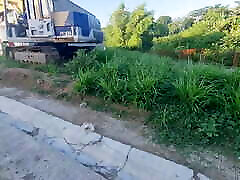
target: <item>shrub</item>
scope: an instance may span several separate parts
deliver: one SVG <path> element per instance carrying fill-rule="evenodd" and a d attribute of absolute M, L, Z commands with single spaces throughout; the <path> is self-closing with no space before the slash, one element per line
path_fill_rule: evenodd
<path fill-rule="evenodd" d="M 240 71 L 237 69 L 228 69 L 222 66 L 201 64 L 190 64 L 183 61 L 177 62 L 169 58 L 143 53 L 118 49 L 111 49 L 111 54 L 108 54 L 110 51 L 100 51 L 101 60 L 98 60 L 99 53 L 94 61 L 96 65 L 92 64 L 90 69 L 80 65 L 77 75 L 75 90 L 82 94 L 89 94 L 102 97 L 106 100 L 118 103 L 129 104 L 133 104 L 140 108 L 153 112 L 152 117 L 146 122 L 156 130 L 157 137 L 177 143 L 212 144 L 220 144 L 228 142 L 229 146 L 233 149 L 240 149 L 238 141 L 240 129 L 239 123 L 240 111 Z M 105 59 L 103 53 L 106 52 Z"/>
<path fill-rule="evenodd" d="M 97 75 L 94 69 L 79 69 L 77 76 L 76 81 L 74 85 L 74 91 L 82 95 L 90 94 L 95 92 L 97 88 L 96 86 L 97 84 Z"/>
<path fill-rule="evenodd" d="M 73 59 L 74 60 L 70 61 L 67 63 L 65 65 L 66 70 L 68 73 L 73 75 L 78 74 L 79 69 L 86 70 L 88 70 L 90 68 L 94 68 L 98 66 L 99 64 L 99 63 L 96 58 L 96 53 L 93 51 L 87 52 L 83 50 L 79 50 L 76 55 Z"/>

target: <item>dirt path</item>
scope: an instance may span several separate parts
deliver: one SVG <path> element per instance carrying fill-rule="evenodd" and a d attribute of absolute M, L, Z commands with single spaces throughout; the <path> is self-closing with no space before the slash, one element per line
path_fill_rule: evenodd
<path fill-rule="evenodd" d="M 114 114 L 102 112 L 97 112 L 86 105 L 85 102 L 78 101 L 70 102 L 61 101 L 54 98 L 57 92 L 66 93 L 69 89 L 63 87 L 55 86 L 52 80 L 45 74 L 28 70 L 11 68 L 13 69 L 5 69 L 1 71 L 0 90 L 0 95 L 6 96 L 43 111 L 52 114 L 77 125 L 81 125 L 86 122 L 92 123 L 95 126 L 96 132 L 102 135 L 132 146 L 145 151 L 149 152 L 192 168 L 198 173 L 199 172 L 206 175 L 210 178 L 220 180 L 227 179 L 231 180 L 235 178 L 239 175 L 239 171 L 237 167 L 240 167 L 239 163 L 233 158 L 224 156 L 220 153 L 205 149 L 195 149 L 191 148 L 177 149 L 171 145 L 169 146 L 156 144 L 151 141 L 151 137 L 147 136 L 149 133 L 143 122 L 144 115 L 141 114 L 137 115 L 133 118 L 113 118 Z M 43 96 L 36 93 L 32 93 L 33 87 L 48 93 Z M 16 87 L 19 89 L 13 88 L 9 87 Z"/>

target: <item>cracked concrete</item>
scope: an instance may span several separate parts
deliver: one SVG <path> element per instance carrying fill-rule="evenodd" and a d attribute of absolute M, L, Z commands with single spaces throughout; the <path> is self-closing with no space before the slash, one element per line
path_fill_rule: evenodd
<path fill-rule="evenodd" d="M 132 146 L 129 150 L 124 163 L 122 167 L 119 169 L 118 173 L 119 173 L 123 170 L 127 163 L 129 158 L 129 155 L 132 149 Z"/>
<path fill-rule="evenodd" d="M 0 96 L 0 111 L 8 114 L 16 120 L 8 120 L 7 122 L 13 127 L 20 130 L 39 143 L 48 145 L 55 150 L 91 169 L 103 177 L 110 180 L 114 179 L 133 180 L 149 179 L 156 180 L 161 179 L 172 180 L 176 179 L 183 180 L 187 180 L 193 178 L 193 171 L 190 169 L 146 152 L 136 149 L 93 132 L 87 131 L 82 127 L 74 125 L 61 119 L 48 114 L 8 98 Z M 208 178 L 199 174 L 202 178 L 200 179 Z"/>
<path fill-rule="evenodd" d="M 179 165 L 176 166 L 176 164 L 172 162 L 153 155 L 146 152 L 141 151 L 137 149 L 134 148 L 130 151 L 128 160 L 125 167 L 123 168 L 119 174 L 119 179 L 134 180 L 156 179 L 167 180 L 175 179 L 179 179 L 183 180 L 186 179 L 190 179 L 193 175 L 193 171 L 189 169 L 186 167 Z"/>
<path fill-rule="evenodd" d="M 0 113 L 0 135 L 1 139 L 0 144 L 0 180 L 27 180 L 31 179 L 52 180 L 79 180 L 83 179 L 90 180 L 104 180 L 105 178 L 90 170 L 74 160 L 62 155 L 61 153 L 48 146 L 47 144 L 36 142 L 32 136 L 18 129 L 11 125 L 8 121 L 11 121 L 12 118 L 8 115 Z"/>

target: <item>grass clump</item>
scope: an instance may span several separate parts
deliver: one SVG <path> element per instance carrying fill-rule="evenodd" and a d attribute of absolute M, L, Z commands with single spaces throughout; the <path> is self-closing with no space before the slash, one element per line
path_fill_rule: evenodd
<path fill-rule="evenodd" d="M 133 104 L 138 107 L 152 112 L 152 116 L 146 121 L 148 125 L 155 129 L 156 135 L 159 139 L 166 140 L 178 144 L 195 144 L 208 145 L 210 144 L 223 145 L 234 150 L 237 154 L 240 149 L 239 135 L 240 129 L 240 71 L 237 69 L 228 69 L 222 66 L 199 64 L 189 64 L 185 62 L 176 62 L 170 58 L 157 56 L 133 51 L 129 51 L 121 49 L 106 49 L 105 51 L 98 50 L 87 53 L 78 53 L 78 56 L 66 66 L 73 70 L 76 80 L 74 88 L 77 93 L 98 96 L 110 101 L 123 104 Z"/>

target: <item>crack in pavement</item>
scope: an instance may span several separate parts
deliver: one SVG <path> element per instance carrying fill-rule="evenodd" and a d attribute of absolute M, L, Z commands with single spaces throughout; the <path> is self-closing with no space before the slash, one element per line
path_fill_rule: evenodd
<path fill-rule="evenodd" d="M 108 180 L 114 180 L 118 175 L 118 168 L 114 166 L 106 166 L 96 165 L 98 164 L 94 165 L 91 165 L 83 163 L 80 163 L 83 165 L 90 168 L 91 169 L 102 176 Z"/>
<path fill-rule="evenodd" d="M 128 161 L 130 153 L 133 148 L 134 147 L 130 147 L 124 162 L 123 166 L 120 168 L 119 167 L 118 173 L 122 171 L 126 165 Z"/>
<path fill-rule="evenodd" d="M 98 163 L 97 163 L 94 165 L 89 164 L 79 161 L 82 165 L 91 169 L 100 175 L 109 180 L 113 180 L 118 176 L 119 168 L 120 167 L 112 166 L 106 166 L 98 165 Z M 78 155 L 81 155 L 78 153 L 81 153 L 86 147 L 90 146 L 95 145 L 102 142 L 103 138 L 102 134 L 99 139 L 95 141 L 90 141 L 89 143 L 85 144 L 75 144 L 68 142 L 66 138 L 64 138 L 65 143 L 68 144 L 73 151 L 74 152 Z M 79 149 L 73 146 L 80 146 L 84 146 Z"/>
<path fill-rule="evenodd" d="M 34 137 L 39 135 L 40 128 L 37 128 L 32 125 L 30 125 L 24 122 L 25 123 L 17 123 L 16 121 L 12 121 L 10 124 L 11 126 L 21 131 L 30 136 Z"/>
<path fill-rule="evenodd" d="M 118 172 L 117 167 L 105 166 L 98 165 L 98 163 L 95 164 L 97 165 L 93 165 L 81 162 L 82 161 L 79 161 L 82 165 L 91 169 L 95 172 L 107 179 L 110 180 L 114 180 L 117 175 Z M 103 136 L 100 136 L 97 140 L 88 142 L 87 144 L 81 144 L 83 143 L 76 144 L 69 142 L 68 141 L 66 138 L 53 137 L 49 137 L 46 135 L 45 134 L 44 139 L 53 139 L 51 140 L 58 139 L 63 139 L 65 143 L 69 146 L 72 151 L 72 153 L 76 155 L 76 156 L 81 155 L 78 153 L 80 153 L 88 146 L 95 145 L 101 142 L 102 142 Z M 30 136 L 34 137 L 38 135 L 40 129 L 38 128 L 33 127 L 33 130 L 31 131 L 27 130 L 12 123 L 12 126 L 21 131 L 25 133 Z M 73 146 L 84 146 L 79 149 Z"/>
<path fill-rule="evenodd" d="M 92 140 L 86 143 L 71 143 L 67 138 L 63 137 L 58 137 L 54 136 L 50 137 L 46 134 L 45 130 L 35 127 L 34 126 L 34 125 L 23 122 L 20 123 L 16 121 L 11 121 L 10 124 L 13 127 L 21 131 L 35 139 L 37 141 L 47 143 L 53 148 L 58 151 L 63 152 L 68 156 L 75 159 L 81 164 L 84 166 L 89 168 L 95 172 L 108 180 L 113 180 L 117 178 L 115 177 L 118 177 L 120 171 L 126 166 L 132 147 L 130 147 L 125 158 L 124 160 L 123 158 L 123 164 L 119 166 L 118 165 L 114 166 L 110 165 L 112 164 L 106 165 L 101 165 L 102 161 L 97 162 L 93 161 L 88 161 L 82 160 L 80 156 L 83 152 L 85 148 L 96 145 L 103 142 L 104 136 L 101 135 L 94 140 Z M 49 140 L 50 140 L 58 143 L 55 145 L 49 144 Z M 71 148 L 68 151 L 67 148 Z M 83 158 L 84 158 L 85 155 L 83 154 Z M 63 144 L 61 146 L 61 143 L 65 143 Z"/>
<path fill-rule="evenodd" d="M 34 127 L 32 131 L 28 131 L 23 129 L 20 129 L 20 130 L 28 135 L 32 136 L 33 137 L 37 136 L 39 134 L 39 130 L 41 129 L 37 128 Z"/>
<path fill-rule="evenodd" d="M 91 141 L 86 144 L 81 143 L 77 144 L 72 144 L 74 143 L 68 142 L 68 141 L 65 137 L 64 139 L 65 143 L 69 145 L 71 148 L 72 149 L 76 152 L 82 152 L 86 147 L 90 146 L 95 145 L 102 142 L 103 137 L 101 134 L 100 138 L 94 141 Z M 79 149 L 73 146 L 83 146 Z"/>
<path fill-rule="evenodd" d="M 103 138 L 102 134 L 99 139 L 95 141 L 91 141 L 88 143 L 84 145 L 83 146 L 81 149 L 82 152 L 86 147 L 95 145 L 102 142 Z"/>
<path fill-rule="evenodd" d="M 131 148 L 130 149 L 124 162 L 123 166 L 119 168 L 120 167 L 114 166 L 105 166 L 99 165 L 97 162 L 95 165 L 89 164 L 79 161 L 80 164 L 91 169 L 98 174 L 102 176 L 108 180 L 113 180 L 117 177 L 119 172 L 124 168 L 128 159 L 128 156 L 130 152 Z M 54 137 L 50 137 L 45 134 L 43 138 L 45 140 L 50 139 L 54 140 L 56 139 L 60 139 L 64 140 L 65 144 L 69 146 L 73 154 L 76 154 L 73 156 L 79 156 L 86 147 L 95 145 L 102 142 L 104 136 L 101 135 L 97 140 L 88 142 L 89 143 L 83 144 L 84 143 L 75 144 L 70 142 L 65 138 Z M 39 135 L 40 128 L 33 127 L 29 128 L 24 127 L 25 124 L 23 122 L 22 126 L 13 122 L 13 123 L 10 124 L 17 129 L 32 137 L 35 137 Z M 79 146 L 82 148 L 77 148 L 77 146 Z"/>

